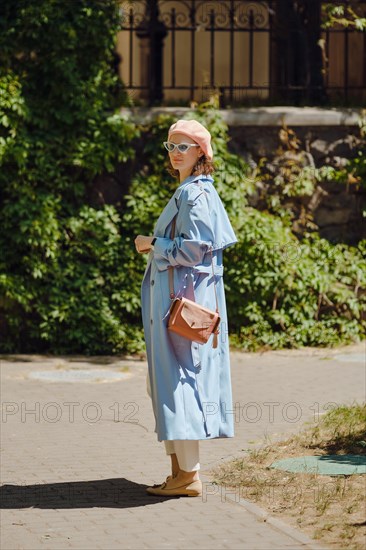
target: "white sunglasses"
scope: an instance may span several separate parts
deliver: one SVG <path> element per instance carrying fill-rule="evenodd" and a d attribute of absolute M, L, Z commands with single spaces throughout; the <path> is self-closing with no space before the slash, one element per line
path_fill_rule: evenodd
<path fill-rule="evenodd" d="M 168 141 L 167 142 L 163 142 L 164 147 L 168 150 L 166 151 L 172 152 L 177 148 L 180 153 L 186 153 L 189 149 L 191 147 L 199 147 L 199 144 L 192 144 L 184 143 L 176 144 L 172 142 Z"/>

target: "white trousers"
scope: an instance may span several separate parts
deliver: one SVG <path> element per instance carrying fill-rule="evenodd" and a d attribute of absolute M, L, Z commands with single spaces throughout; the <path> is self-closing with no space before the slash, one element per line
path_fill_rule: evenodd
<path fill-rule="evenodd" d="M 200 469 L 199 456 L 199 440 L 164 440 L 165 447 L 167 455 L 176 454 L 180 469 L 187 471 L 195 471 Z M 151 389 L 150 384 L 149 373 L 147 370 L 146 383 L 147 394 L 151 397 Z"/>
<path fill-rule="evenodd" d="M 165 447 L 167 455 L 176 454 L 180 469 L 186 471 L 196 471 L 200 469 L 199 456 L 199 440 L 164 440 Z"/>

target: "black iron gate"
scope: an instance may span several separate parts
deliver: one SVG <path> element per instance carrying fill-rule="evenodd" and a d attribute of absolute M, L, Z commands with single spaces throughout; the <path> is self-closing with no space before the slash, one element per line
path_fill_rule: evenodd
<path fill-rule="evenodd" d="M 202 1 L 143 0 L 131 2 L 125 2 L 121 5 L 122 31 L 128 34 L 128 51 L 123 57 L 123 62 L 128 68 L 126 87 L 133 92 L 139 90 L 148 106 L 164 104 L 164 92 L 171 90 L 186 91 L 191 101 L 195 99 L 199 90 L 205 88 L 219 91 L 222 105 L 245 104 L 244 94 L 250 92 L 260 98 L 260 94 L 266 92 L 268 103 L 312 104 L 321 105 L 329 103 L 331 93 L 338 92 L 338 101 L 347 103 L 350 98 L 365 99 L 366 83 L 366 32 L 352 28 L 332 28 L 325 30 L 321 29 L 323 9 L 328 3 L 317 0 L 269 0 L 262 2 L 228 0 L 224 1 Z M 204 32 L 209 39 L 208 56 L 209 75 L 204 84 L 197 82 L 197 44 L 199 32 Z M 331 82 L 327 68 L 332 62 L 331 37 L 339 33 L 343 36 L 342 49 L 342 66 L 339 70 L 343 82 Z M 257 82 L 254 75 L 258 62 L 257 44 L 259 35 L 266 36 L 267 51 L 265 56 L 268 67 L 268 77 L 265 82 Z M 224 82 L 217 82 L 216 66 L 224 35 L 229 44 L 227 60 L 227 77 Z M 189 62 L 189 70 L 182 70 L 177 60 L 178 42 L 183 35 L 188 38 L 189 47 L 185 46 L 185 53 Z M 366 17 L 366 0 L 347 0 L 333 3 L 342 6 L 350 6 L 358 13 Z M 358 61 L 353 57 L 349 47 L 350 35 L 358 33 L 362 41 Z M 242 56 L 242 73 L 245 77 L 245 83 L 235 83 L 234 66 Z M 349 78 L 351 58 L 353 63 L 357 63 L 360 76 L 356 83 Z M 164 56 L 170 53 L 169 76 L 164 78 L 163 71 Z M 136 82 L 134 70 L 138 52 L 140 55 L 140 81 Z M 235 46 L 239 35 L 246 37 L 245 48 L 240 51 Z M 166 47 L 167 36 L 170 42 L 169 53 Z M 139 52 L 136 51 L 136 36 L 139 42 Z"/>

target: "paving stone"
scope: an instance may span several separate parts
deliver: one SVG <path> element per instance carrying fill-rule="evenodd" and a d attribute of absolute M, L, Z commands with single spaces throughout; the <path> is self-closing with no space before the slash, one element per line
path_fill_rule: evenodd
<path fill-rule="evenodd" d="M 44 357 L 19 357 L 17 361 L 3 359 L 0 364 L 2 391 L 1 458 L 2 527 L 0 545 L 3 550 L 74 550 L 177 549 L 182 548 L 259 550 L 320 548 L 320 544 L 311 541 L 298 530 L 298 537 L 265 521 L 243 506 L 244 498 L 223 487 L 213 494 L 209 474 L 211 468 L 234 457 L 245 457 L 246 449 L 267 435 L 274 441 L 299 430 L 305 421 L 318 418 L 330 406 L 364 401 L 365 383 L 362 361 L 339 361 L 339 355 L 350 354 L 358 358 L 365 350 L 364 343 L 336 349 L 306 349 L 259 353 L 231 353 L 235 424 L 235 437 L 200 442 L 201 475 L 206 491 L 204 497 L 165 499 L 145 494 L 145 486 L 164 481 L 171 464 L 162 443 L 157 442 L 150 399 L 146 392 L 146 363 L 136 361 L 130 364 L 129 378 L 114 382 L 50 382 L 30 379 L 31 372 L 56 369 L 61 359 Z M 97 365 L 86 358 L 82 367 L 93 369 Z M 101 416 L 96 422 L 91 419 L 93 409 L 101 411 Z M 62 358 L 65 368 L 72 366 L 72 361 Z M 70 415 L 70 403 L 75 403 L 74 415 Z M 131 410 L 135 411 L 136 422 L 131 422 Z M 121 367 L 121 359 L 115 358 L 115 364 Z M 112 360 L 105 368 L 114 369 Z M 57 410 L 59 417 L 52 421 Z"/>

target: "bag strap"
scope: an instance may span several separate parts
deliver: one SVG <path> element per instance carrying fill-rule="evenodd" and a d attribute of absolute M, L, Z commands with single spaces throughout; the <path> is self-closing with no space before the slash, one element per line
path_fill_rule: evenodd
<path fill-rule="evenodd" d="M 168 268 L 169 283 L 170 297 L 173 300 L 175 296 L 174 289 L 174 284 L 173 265 Z M 214 270 L 213 261 L 212 248 L 210 248 L 211 260 L 212 273 L 213 277 L 214 287 L 216 306 L 216 312 L 219 313 L 218 302 L 215 277 Z M 173 219 L 171 228 L 170 237 L 173 241 L 175 234 L 176 218 L 176 214 Z"/>

